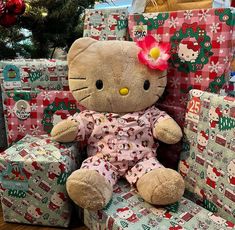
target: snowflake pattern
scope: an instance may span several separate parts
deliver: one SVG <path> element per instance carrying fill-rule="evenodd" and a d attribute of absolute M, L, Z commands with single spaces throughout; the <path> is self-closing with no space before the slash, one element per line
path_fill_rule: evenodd
<path fill-rule="evenodd" d="M 171 87 L 178 88 L 178 87 L 180 84 L 179 78 L 174 78 L 170 80 Z"/>
<path fill-rule="evenodd" d="M 31 110 L 33 111 L 37 111 L 37 109 L 38 107 L 36 103 L 32 103 L 31 106 Z"/>
<path fill-rule="evenodd" d="M 7 116 L 10 117 L 15 115 L 14 107 L 13 109 L 11 106 L 7 106 Z"/>
<path fill-rule="evenodd" d="M 210 27 L 212 33 L 217 33 L 220 28 L 220 23 L 214 23 L 214 21 Z"/>
<path fill-rule="evenodd" d="M 180 100 L 180 104 L 182 105 L 186 105 L 188 101 L 188 98 L 186 97 L 181 97 Z"/>
<path fill-rule="evenodd" d="M 190 20 L 193 16 L 192 10 L 186 10 L 184 13 L 184 17 L 186 20 Z"/>
<path fill-rule="evenodd" d="M 181 122 L 184 121 L 185 113 L 183 112 L 179 112 L 181 111 L 177 112 L 176 119 Z"/>
<path fill-rule="evenodd" d="M 43 95 L 43 100 L 50 100 L 51 98 L 51 96 L 49 92 L 45 91 L 44 90 L 42 97 Z"/>
<path fill-rule="evenodd" d="M 221 36 L 220 34 L 217 38 L 217 43 L 222 44 L 224 41 L 225 43 L 225 36 L 221 34 Z"/>
<path fill-rule="evenodd" d="M 32 128 L 30 128 L 32 135 L 39 135 L 40 132 L 39 128 L 40 127 L 36 125 L 32 125 Z"/>
<path fill-rule="evenodd" d="M 175 17 L 171 17 L 169 21 L 169 28 L 173 28 L 171 27 L 176 28 L 179 23 L 178 18 L 178 17 L 173 18 Z"/>
<path fill-rule="evenodd" d="M 209 65 L 209 70 L 211 73 L 214 72 L 218 73 L 221 68 L 220 63 L 219 62 L 215 63 L 213 62 L 215 61 L 212 61 L 210 67 Z"/>
<path fill-rule="evenodd" d="M 25 126 L 21 124 L 19 124 L 19 126 L 17 128 L 19 133 L 23 133 L 24 134 L 26 130 Z"/>
<path fill-rule="evenodd" d="M 209 13 L 209 9 L 205 9 L 207 10 L 202 10 L 198 13 L 199 19 L 199 21 L 203 21 L 202 20 L 206 21 L 209 16 L 208 11 Z"/>
<path fill-rule="evenodd" d="M 202 79 L 202 75 L 196 75 L 195 78 L 195 83 L 199 83 L 200 84 L 201 83 L 203 78 Z"/>
<path fill-rule="evenodd" d="M 162 39 L 160 34 L 157 34 L 154 36 L 157 42 L 160 42 Z"/>
<path fill-rule="evenodd" d="M 14 135 L 14 131 L 11 129 L 9 130 L 8 131 L 8 136 L 11 140 L 12 139 Z"/>
<path fill-rule="evenodd" d="M 229 61 L 229 57 L 227 55 L 223 60 L 226 65 Z"/>

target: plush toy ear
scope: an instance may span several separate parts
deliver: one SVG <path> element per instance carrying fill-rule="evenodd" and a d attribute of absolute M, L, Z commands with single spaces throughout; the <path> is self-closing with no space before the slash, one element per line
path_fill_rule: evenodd
<path fill-rule="evenodd" d="M 69 66 L 71 62 L 76 56 L 82 52 L 92 44 L 96 42 L 97 42 L 97 40 L 87 37 L 83 38 L 81 38 L 76 40 L 72 45 L 69 50 L 67 57 L 68 65 Z"/>

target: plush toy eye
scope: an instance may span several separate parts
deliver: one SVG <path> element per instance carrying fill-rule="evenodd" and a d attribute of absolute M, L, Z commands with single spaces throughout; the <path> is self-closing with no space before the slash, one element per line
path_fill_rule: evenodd
<path fill-rule="evenodd" d="M 145 80 L 144 83 L 143 87 L 145 89 L 143 90 L 148 90 L 150 88 L 150 84 L 149 80 Z"/>
<path fill-rule="evenodd" d="M 101 80 L 97 80 L 96 83 L 96 88 L 100 90 L 103 88 L 103 81 Z"/>

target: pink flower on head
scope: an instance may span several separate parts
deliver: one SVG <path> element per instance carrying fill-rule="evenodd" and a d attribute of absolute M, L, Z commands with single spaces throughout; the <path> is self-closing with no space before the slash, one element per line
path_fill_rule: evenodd
<path fill-rule="evenodd" d="M 170 52 L 170 43 L 158 43 L 153 36 L 149 35 L 148 35 L 143 39 L 145 40 L 137 41 L 137 45 L 141 48 L 141 50 L 138 54 L 138 58 L 141 63 L 148 66 L 149 68 L 153 69 L 157 69 L 163 71 L 167 69 L 168 65 L 168 60 L 170 57 L 169 50 Z"/>

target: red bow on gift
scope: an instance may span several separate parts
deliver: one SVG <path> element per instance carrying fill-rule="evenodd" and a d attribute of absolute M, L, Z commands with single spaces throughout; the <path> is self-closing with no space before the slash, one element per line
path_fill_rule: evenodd
<path fill-rule="evenodd" d="M 192 24 L 183 23 L 182 26 L 182 32 L 185 33 L 186 33 L 186 30 L 190 28 L 192 28 L 195 33 L 197 32 L 198 25 L 196 22 Z"/>

